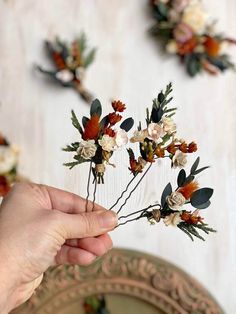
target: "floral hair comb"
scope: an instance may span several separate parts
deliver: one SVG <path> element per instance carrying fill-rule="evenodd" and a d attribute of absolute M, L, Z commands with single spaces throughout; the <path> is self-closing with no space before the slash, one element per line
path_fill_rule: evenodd
<path fill-rule="evenodd" d="M 215 27 L 215 22 L 210 22 L 208 15 L 204 10 L 200 0 L 151 0 L 151 4 L 154 18 L 156 22 L 151 29 L 151 34 L 163 40 L 164 46 L 168 53 L 178 55 L 185 66 L 189 75 L 193 77 L 200 72 L 204 70 L 213 75 L 215 75 L 230 68 L 235 69 L 235 65 L 231 62 L 227 52 L 228 44 L 236 44 L 236 41 L 216 32 Z"/>
<path fill-rule="evenodd" d="M 145 218 L 153 225 L 163 220 L 166 226 L 176 226 L 185 233 L 193 240 L 194 236 L 204 240 L 199 231 L 207 233 L 216 232 L 206 224 L 200 215 L 200 211 L 210 206 L 210 199 L 214 193 L 212 188 L 200 188 L 196 179 L 197 175 L 210 167 L 203 167 L 199 168 L 200 158 L 198 157 L 192 166 L 188 175 L 184 169 L 187 162 L 187 155 L 197 151 L 197 146 L 195 142 L 188 143 L 177 136 L 177 128 L 172 118 L 177 109 L 169 107 L 171 100 L 172 84 L 168 84 L 164 92 L 160 92 L 154 101 L 150 112 L 147 108 L 146 117 L 146 125 L 143 129 L 140 122 L 129 142 L 134 145 L 138 145 L 139 155 L 137 159 L 132 148 L 127 149 L 129 160 L 129 167 L 132 177 L 119 197 L 109 209 L 119 208 L 116 211 L 119 216 L 119 226 Z M 128 144 L 127 132 L 133 127 L 134 122 L 132 118 L 127 118 L 117 127 L 118 123 L 123 119 L 120 113 L 125 110 L 125 105 L 120 101 L 112 101 L 113 112 L 101 119 L 102 107 L 100 101 L 96 100 L 91 103 L 90 118 L 82 117 L 82 127 L 72 110 L 72 124 L 79 132 L 82 139 L 67 146 L 63 151 L 74 152 L 73 161 L 65 164 L 70 169 L 84 162 L 89 162 L 90 166 L 88 176 L 86 204 L 87 209 L 90 190 L 91 173 L 93 176 L 94 187 L 93 196 L 93 207 L 95 201 L 97 184 L 104 183 L 104 176 L 107 165 L 113 165 L 110 160 L 113 154 L 117 149 Z M 137 211 L 133 211 L 125 215 L 121 213 L 131 196 L 158 159 L 169 159 L 171 168 L 180 168 L 177 180 L 177 186 L 173 191 L 171 183 L 167 184 L 158 203 L 153 204 Z"/>
<path fill-rule="evenodd" d="M 79 37 L 69 45 L 63 42 L 58 38 L 53 42 L 46 41 L 45 46 L 48 54 L 51 60 L 53 61 L 55 68 L 54 70 L 47 70 L 41 67 L 42 66 L 37 66 L 37 69 L 41 72 L 51 77 L 59 83 L 64 87 L 70 87 L 75 89 L 85 101 L 90 103 L 92 99 L 91 95 L 85 88 L 83 84 L 85 74 L 85 70 L 90 66 L 93 61 L 95 57 L 96 49 L 94 48 L 90 50 L 87 49 L 87 41 L 86 37 L 83 32 Z"/>

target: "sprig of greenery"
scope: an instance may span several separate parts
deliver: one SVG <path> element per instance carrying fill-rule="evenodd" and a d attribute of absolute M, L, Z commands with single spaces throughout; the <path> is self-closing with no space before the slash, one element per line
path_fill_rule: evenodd
<path fill-rule="evenodd" d="M 202 241 L 206 241 L 205 240 L 199 233 L 196 229 L 200 229 L 201 230 L 207 234 L 208 234 L 211 232 L 218 232 L 212 228 L 211 228 L 207 226 L 209 225 L 200 223 L 196 224 L 191 224 L 184 222 L 180 222 L 177 226 L 177 227 L 188 235 L 192 241 L 194 241 L 194 237 L 196 237 L 202 240 Z"/>

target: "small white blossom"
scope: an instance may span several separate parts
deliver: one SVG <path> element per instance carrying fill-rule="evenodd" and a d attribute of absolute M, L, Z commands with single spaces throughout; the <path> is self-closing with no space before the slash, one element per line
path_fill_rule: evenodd
<path fill-rule="evenodd" d="M 182 221 L 180 215 L 181 217 L 181 212 L 176 212 L 178 213 L 172 213 L 164 218 L 163 220 L 166 226 L 173 225 L 171 226 L 176 226 Z"/>
<path fill-rule="evenodd" d="M 126 131 L 122 129 L 120 129 L 116 132 L 115 139 L 116 145 L 117 147 L 121 147 L 127 144 L 128 142 L 128 137 Z"/>
<path fill-rule="evenodd" d="M 86 141 L 81 141 L 77 150 L 78 155 L 79 155 L 83 158 L 87 160 L 90 159 L 95 156 L 97 150 L 97 146 L 95 145 L 95 141 L 93 140 L 90 140 Z"/>
<path fill-rule="evenodd" d="M 16 166 L 18 157 L 18 152 L 13 148 L 9 146 L 0 145 L 0 175 L 6 174 L 7 173 L 13 169 Z"/>
<path fill-rule="evenodd" d="M 167 43 L 166 47 L 166 51 L 170 54 L 176 54 L 178 50 L 177 44 L 175 40 L 171 40 Z"/>
<path fill-rule="evenodd" d="M 85 75 L 85 71 L 83 67 L 77 67 L 75 71 L 75 75 L 78 80 L 83 80 Z"/>
<path fill-rule="evenodd" d="M 72 72 L 66 69 L 60 71 L 58 71 L 55 76 L 56 76 L 56 78 L 60 81 L 64 83 L 68 83 L 72 81 L 74 77 Z"/>
<path fill-rule="evenodd" d="M 165 133 L 162 127 L 157 123 L 150 123 L 148 126 L 148 138 L 156 142 L 158 142 L 162 136 L 164 136 Z"/>
<path fill-rule="evenodd" d="M 171 117 L 163 117 L 162 119 L 163 127 L 164 131 L 168 134 L 171 135 L 171 134 L 176 132 L 176 125 Z"/>
<path fill-rule="evenodd" d="M 106 134 L 102 136 L 102 139 L 98 140 L 99 145 L 103 148 L 102 149 L 108 152 L 110 152 L 114 150 L 116 145 L 116 142 L 114 137 L 110 137 L 110 136 Z"/>
<path fill-rule="evenodd" d="M 181 168 L 185 167 L 185 166 L 187 163 L 187 159 L 186 154 L 185 154 L 179 150 L 178 150 L 173 157 L 172 162 L 172 167 L 175 168 Z"/>
<path fill-rule="evenodd" d="M 167 196 L 166 201 L 170 209 L 177 210 L 178 210 L 185 204 L 186 200 L 182 194 L 176 191 L 174 192 L 172 192 L 171 195 Z"/>
<path fill-rule="evenodd" d="M 198 34 L 203 34 L 207 26 L 207 22 L 208 16 L 204 10 L 200 1 L 193 1 L 193 3 L 188 6 L 184 11 L 182 21 L 189 25 L 192 29 L 192 30 Z"/>

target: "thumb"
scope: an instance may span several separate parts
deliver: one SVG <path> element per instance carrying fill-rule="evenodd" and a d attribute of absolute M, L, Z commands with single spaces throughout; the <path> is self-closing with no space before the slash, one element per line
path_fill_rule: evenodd
<path fill-rule="evenodd" d="M 76 214 L 71 214 L 60 212 L 62 216 L 61 217 L 60 222 L 62 229 L 65 233 L 64 235 L 65 239 L 78 238 L 92 237 L 100 235 L 112 230 L 116 227 L 118 222 L 118 218 L 115 212 L 108 210 L 99 211 L 87 212 Z"/>

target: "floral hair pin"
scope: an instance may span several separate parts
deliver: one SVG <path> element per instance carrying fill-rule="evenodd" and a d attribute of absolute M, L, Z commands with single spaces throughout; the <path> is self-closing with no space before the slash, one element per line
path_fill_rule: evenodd
<path fill-rule="evenodd" d="M 17 169 L 18 163 L 18 153 L 19 155 L 18 149 L 9 143 L 5 137 L 0 133 L 0 197 L 4 197 L 9 191 L 13 183 L 17 181 L 18 177 L 18 173 Z"/>
<path fill-rule="evenodd" d="M 41 72 L 51 77 L 59 83 L 64 87 L 70 87 L 75 89 L 85 101 L 90 103 L 92 98 L 91 94 L 86 90 L 83 83 L 86 69 L 90 66 L 93 61 L 95 57 L 96 49 L 94 48 L 90 50 L 87 49 L 87 41 L 86 37 L 83 32 L 79 37 L 69 45 L 63 42 L 57 38 L 54 42 L 45 41 L 45 46 L 48 54 L 50 58 L 54 63 L 55 69 L 51 70 L 47 70 L 41 67 L 42 66 L 37 66 L 37 69 Z"/>
<path fill-rule="evenodd" d="M 186 67 L 188 74 L 192 77 L 204 70 L 213 75 L 215 75 L 230 68 L 235 69 L 235 65 L 230 60 L 230 58 L 227 54 L 227 50 L 228 44 L 235 44 L 236 41 L 216 32 L 214 28 L 215 22 L 213 23 L 209 21 L 208 15 L 204 10 L 200 0 L 151 0 L 151 4 L 153 12 L 153 16 L 156 22 L 155 23 L 151 30 L 151 34 L 162 39 L 167 52 L 179 56 L 181 60 Z"/>
<path fill-rule="evenodd" d="M 178 109 L 169 107 L 171 100 L 172 84 L 168 84 L 166 88 L 165 92 L 160 92 L 157 98 L 153 100 L 153 104 L 151 110 L 146 112 L 146 125 L 143 129 L 140 122 L 138 128 L 130 139 L 130 143 L 134 145 L 138 145 L 139 155 L 137 159 L 132 148 L 128 148 L 129 164 L 128 168 L 132 175 L 130 180 L 127 185 L 118 198 L 109 209 L 119 208 L 116 211 L 119 216 L 119 226 L 145 218 L 152 224 L 159 222 L 163 220 L 166 225 L 176 226 L 188 235 L 193 241 L 193 235 L 198 238 L 204 240 L 198 231 L 202 231 L 206 233 L 214 232 L 216 231 L 208 226 L 200 215 L 200 210 L 207 208 L 210 204 L 210 199 L 213 194 L 213 189 L 209 188 L 199 188 L 199 183 L 195 180 L 197 175 L 209 167 L 205 167 L 199 168 L 200 157 L 198 157 L 192 166 L 188 176 L 184 168 L 187 163 L 187 155 L 197 151 L 197 146 L 195 142 L 188 143 L 182 139 L 178 138 L 176 125 L 172 118 Z M 88 176 L 87 193 L 87 204 L 88 206 L 90 178 L 93 172 L 95 186 L 93 194 L 93 205 L 95 201 L 97 183 L 104 183 L 104 175 L 106 166 L 111 164 L 110 159 L 115 150 L 119 147 L 124 147 L 128 142 L 127 132 L 131 129 L 134 123 L 133 119 L 129 118 L 123 121 L 118 129 L 114 126 L 123 118 L 118 112 L 123 112 L 126 106 L 120 101 L 115 101 L 111 103 L 114 111 L 100 120 L 102 110 L 100 101 L 96 100 L 92 102 L 90 113 L 90 118 L 83 117 L 82 121 L 83 129 L 73 111 L 72 112 L 72 122 L 74 126 L 80 133 L 82 140 L 69 145 L 63 150 L 75 153 L 74 161 L 64 164 L 70 168 L 70 169 L 84 162 L 90 162 L 90 168 Z M 177 188 L 174 190 L 169 182 L 163 192 L 159 203 L 155 203 L 137 211 L 133 211 L 127 214 L 120 215 L 130 198 L 154 164 L 159 159 L 169 159 L 171 168 L 181 168 L 177 180 Z"/>

